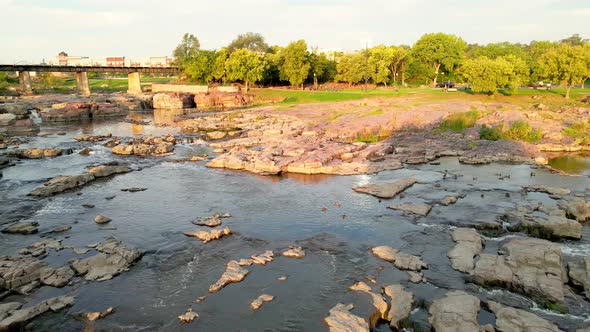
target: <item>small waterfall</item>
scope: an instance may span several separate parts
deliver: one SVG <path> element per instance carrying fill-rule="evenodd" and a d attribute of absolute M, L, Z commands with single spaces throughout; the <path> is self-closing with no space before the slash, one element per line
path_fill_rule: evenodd
<path fill-rule="evenodd" d="M 42 119 L 39 114 L 37 110 L 33 109 L 32 111 L 31 109 L 29 116 L 33 121 L 34 123 L 38 124 L 42 122 Z"/>

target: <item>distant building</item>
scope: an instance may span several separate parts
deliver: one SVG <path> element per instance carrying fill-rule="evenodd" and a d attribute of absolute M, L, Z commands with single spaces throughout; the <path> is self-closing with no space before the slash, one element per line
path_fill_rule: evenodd
<path fill-rule="evenodd" d="M 71 56 L 62 51 L 54 58 L 49 60 L 48 64 L 52 65 L 71 66 L 95 66 L 118 67 L 170 67 L 173 61 L 173 58 L 166 56 L 152 56 L 132 59 L 124 56 L 113 56 L 101 58 L 93 58 L 82 56 Z"/>

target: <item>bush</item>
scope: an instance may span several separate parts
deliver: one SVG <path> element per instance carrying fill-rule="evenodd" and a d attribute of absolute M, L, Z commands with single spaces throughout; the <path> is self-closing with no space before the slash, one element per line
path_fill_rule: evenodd
<path fill-rule="evenodd" d="M 8 77 L 6 73 L 0 72 L 0 91 L 1 91 L 7 88 L 9 84 L 8 81 Z"/>
<path fill-rule="evenodd" d="M 582 121 L 578 122 L 574 122 L 564 129 L 563 128 L 562 134 L 571 138 L 575 140 L 579 144 L 586 144 L 590 143 L 590 119 L 585 122 Z"/>
<path fill-rule="evenodd" d="M 496 141 L 500 139 L 501 137 L 503 125 L 502 124 L 495 126 L 491 127 L 487 127 L 484 123 L 480 129 L 479 133 L 480 135 L 480 139 Z"/>
<path fill-rule="evenodd" d="M 538 142 L 542 137 L 540 130 L 532 128 L 526 121 L 518 120 L 511 123 L 508 129 L 504 130 L 503 124 L 491 127 L 484 125 L 480 128 L 480 138 L 482 139 L 495 141 L 499 139 L 513 140 L 531 142 Z"/>
<path fill-rule="evenodd" d="M 535 142 L 539 141 L 542 137 L 540 130 L 532 128 L 527 122 L 521 120 L 517 120 L 512 123 L 508 129 L 502 134 L 502 138 L 512 140 L 518 140 L 530 142 Z"/>
<path fill-rule="evenodd" d="M 481 116 L 480 112 L 476 110 L 460 113 L 455 113 L 448 116 L 442 121 L 439 128 L 442 130 L 452 130 L 456 132 L 463 132 L 465 129 L 473 127 L 475 123 Z"/>

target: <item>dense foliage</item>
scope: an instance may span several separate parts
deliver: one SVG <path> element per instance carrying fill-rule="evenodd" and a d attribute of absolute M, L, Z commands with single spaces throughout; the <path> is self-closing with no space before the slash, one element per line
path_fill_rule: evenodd
<path fill-rule="evenodd" d="M 175 64 L 183 69 L 188 79 L 203 83 L 229 83 L 236 82 L 266 85 L 289 85 L 302 88 L 307 84 L 316 87 L 321 83 L 338 82 L 354 85 L 367 81 L 375 85 L 392 86 L 421 85 L 428 84 L 434 86 L 440 81 L 451 80 L 472 89 L 475 93 L 496 94 L 500 89 L 504 93 L 514 92 L 517 88 L 531 84 L 539 87 L 541 81 L 564 87 L 568 98 L 572 87 L 583 84 L 590 76 L 590 42 L 576 34 L 558 42 L 544 41 L 533 41 L 528 44 L 503 42 L 484 45 L 468 44 L 461 38 L 453 34 L 435 33 L 424 34 L 413 46 L 399 45 L 380 45 L 352 52 L 323 51 L 316 48 L 310 48 L 304 40 L 294 41 L 285 46 L 269 46 L 261 34 L 249 32 L 238 36 L 228 46 L 219 50 L 201 50 L 198 38 L 186 33 L 174 51 Z"/>

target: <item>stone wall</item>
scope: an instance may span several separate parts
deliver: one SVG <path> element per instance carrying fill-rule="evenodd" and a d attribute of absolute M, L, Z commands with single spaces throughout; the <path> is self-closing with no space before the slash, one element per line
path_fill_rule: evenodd
<path fill-rule="evenodd" d="M 152 86 L 152 93 L 165 92 L 190 93 L 193 94 L 203 93 L 207 93 L 209 90 L 209 86 L 195 85 L 169 84 L 157 84 L 155 82 Z"/>

